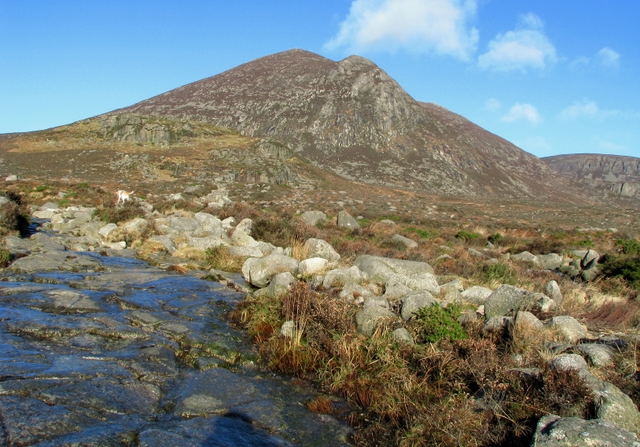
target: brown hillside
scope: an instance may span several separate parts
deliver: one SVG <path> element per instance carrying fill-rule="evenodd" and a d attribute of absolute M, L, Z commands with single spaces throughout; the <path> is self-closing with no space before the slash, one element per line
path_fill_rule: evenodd
<path fill-rule="evenodd" d="M 215 76 L 176 89 L 113 113 L 134 113 L 204 121 L 223 127 L 236 129 L 246 136 L 277 139 L 318 166 L 330 169 L 344 177 L 370 183 L 446 195 L 483 196 L 498 196 L 516 198 L 558 198 L 558 191 L 567 191 L 567 186 L 560 186 L 553 173 L 543 162 L 513 145 L 439 106 L 417 102 L 383 71 L 369 60 L 354 55 L 338 62 L 302 50 L 291 50 L 255 60 Z"/>

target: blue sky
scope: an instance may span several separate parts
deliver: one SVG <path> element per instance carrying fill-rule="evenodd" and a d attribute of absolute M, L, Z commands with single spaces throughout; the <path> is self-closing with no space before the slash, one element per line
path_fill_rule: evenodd
<path fill-rule="evenodd" d="M 369 58 L 397 80 L 416 100 L 440 104 L 540 157 L 568 153 L 605 153 L 640 157 L 640 2 L 633 0 L 382 0 L 239 0 L 231 1 L 197 0 L 135 0 L 0 0 L 0 133 L 36 130 L 57 126 L 124 107 L 185 84 L 212 76 L 254 59 L 292 48 L 301 48 L 338 61 L 353 53 Z"/>

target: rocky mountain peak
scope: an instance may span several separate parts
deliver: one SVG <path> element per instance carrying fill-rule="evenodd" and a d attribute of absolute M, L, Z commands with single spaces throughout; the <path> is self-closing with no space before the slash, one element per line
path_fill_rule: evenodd
<path fill-rule="evenodd" d="M 369 183 L 448 195 L 526 197 L 556 197 L 559 188 L 552 172 L 542 161 L 442 107 L 416 101 L 394 80 L 371 60 L 354 55 L 337 62 L 307 51 L 295 49 L 257 59 L 215 76 L 187 85 L 113 113 L 132 113 L 150 116 L 171 116 L 175 118 L 201 121 L 238 131 L 247 136 L 278 140 L 319 167 L 328 169 L 347 178 Z"/>

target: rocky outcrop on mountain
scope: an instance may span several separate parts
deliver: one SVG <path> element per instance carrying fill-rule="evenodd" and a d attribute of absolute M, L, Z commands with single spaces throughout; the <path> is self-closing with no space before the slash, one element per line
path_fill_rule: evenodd
<path fill-rule="evenodd" d="M 554 171 L 576 181 L 586 189 L 597 195 L 607 197 L 640 198 L 640 158 L 621 156 L 597 154 L 572 154 L 548 157 L 541 159 Z"/>
<path fill-rule="evenodd" d="M 442 194 L 515 197 L 558 197 L 559 188 L 551 170 L 537 158 L 442 107 L 416 101 L 379 67 L 365 58 L 353 56 L 337 62 L 303 50 L 291 50 L 255 60 L 215 76 L 184 86 L 110 114 L 108 119 L 117 121 L 122 114 L 140 114 L 201 121 L 236 130 L 247 136 L 276 139 L 322 168 L 327 168 L 347 178 L 363 182 Z"/>

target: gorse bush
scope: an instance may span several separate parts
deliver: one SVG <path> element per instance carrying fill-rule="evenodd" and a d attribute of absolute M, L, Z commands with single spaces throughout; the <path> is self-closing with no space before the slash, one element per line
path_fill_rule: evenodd
<path fill-rule="evenodd" d="M 140 206 L 132 201 L 126 201 L 123 205 L 119 206 L 113 203 L 109 203 L 98 209 L 94 213 L 99 219 L 105 222 L 117 224 L 131 220 L 137 217 L 145 217 L 146 213 Z"/>
<path fill-rule="evenodd" d="M 630 286 L 640 291 L 640 255 L 636 255 L 630 256 L 609 254 L 604 256 L 600 266 L 600 270 L 605 276 L 622 278 L 628 282 Z"/>
<path fill-rule="evenodd" d="M 615 247 L 621 252 L 627 255 L 640 255 L 640 243 L 635 239 L 619 239 L 615 241 Z"/>
<path fill-rule="evenodd" d="M 455 236 L 455 238 L 463 241 L 467 242 L 478 239 L 482 236 L 481 235 L 477 233 L 469 232 L 464 230 L 460 230 Z"/>
<path fill-rule="evenodd" d="M 435 304 L 435 305 L 423 308 L 416 312 L 414 329 L 416 334 L 416 341 L 420 343 L 430 342 L 431 343 L 436 343 L 444 338 L 448 339 L 452 341 L 464 339 L 468 336 L 457 319 L 461 313 L 460 306 L 453 304 L 445 307 Z"/>

